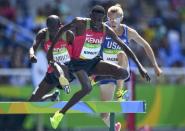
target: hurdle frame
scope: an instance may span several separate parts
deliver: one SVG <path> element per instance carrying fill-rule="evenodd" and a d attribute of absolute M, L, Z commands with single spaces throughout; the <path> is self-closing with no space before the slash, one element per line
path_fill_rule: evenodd
<path fill-rule="evenodd" d="M 115 113 L 145 113 L 146 111 L 146 105 L 145 101 L 125 101 L 121 102 L 115 101 L 80 101 L 72 107 L 71 107 L 67 113 L 103 113 L 107 112 L 108 114 L 110 111 L 110 126 L 109 131 L 114 131 L 115 119 Z M 57 102 L 0 102 L 0 114 L 44 114 L 53 113 L 63 108 L 67 102 L 68 101 L 61 101 Z"/>

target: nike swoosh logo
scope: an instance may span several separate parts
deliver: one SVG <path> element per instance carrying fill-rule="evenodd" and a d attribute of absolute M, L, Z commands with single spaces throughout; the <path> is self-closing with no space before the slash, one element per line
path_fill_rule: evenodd
<path fill-rule="evenodd" d="M 86 34 L 86 36 L 92 36 L 94 35 Z"/>
<path fill-rule="evenodd" d="M 107 41 L 108 39 L 112 39 L 113 38 L 107 37 L 106 36 Z"/>

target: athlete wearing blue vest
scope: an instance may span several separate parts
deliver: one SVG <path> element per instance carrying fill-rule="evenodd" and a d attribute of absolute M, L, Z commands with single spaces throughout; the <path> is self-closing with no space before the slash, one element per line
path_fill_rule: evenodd
<path fill-rule="evenodd" d="M 107 23 L 115 32 L 125 44 L 129 44 L 129 41 L 132 40 L 141 45 L 144 49 L 154 68 L 156 75 L 159 76 L 162 72 L 157 63 L 153 52 L 149 44 L 133 29 L 124 24 L 120 24 L 123 19 L 123 11 L 120 5 L 117 4 L 117 5 L 110 7 L 107 14 L 108 19 Z M 102 56 L 104 61 L 107 61 L 121 66 L 128 70 L 128 72 L 130 72 L 127 55 L 121 50 L 120 46 L 109 37 L 107 36 L 104 42 L 102 50 Z M 94 79 L 97 80 L 95 81 L 100 80 L 101 94 L 101 99 L 105 101 L 112 100 L 114 92 L 115 86 L 115 80 L 111 80 L 106 77 L 98 77 Z M 117 87 L 116 96 L 119 101 L 121 101 L 123 97 L 124 92 L 123 90 L 124 80 L 117 80 Z M 103 120 L 108 124 L 109 116 L 107 113 L 103 113 L 102 116 Z M 129 76 L 125 79 L 125 80 L 129 78 Z"/>

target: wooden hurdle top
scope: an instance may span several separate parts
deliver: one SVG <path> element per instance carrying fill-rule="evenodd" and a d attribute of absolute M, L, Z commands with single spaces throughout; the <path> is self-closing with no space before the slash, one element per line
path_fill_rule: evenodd
<path fill-rule="evenodd" d="M 122 102 L 112 101 L 80 101 L 70 109 L 67 113 L 101 113 L 106 112 L 125 113 L 145 113 L 146 109 L 146 105 L 144 101 L 126 101 Z M 0 114 L 44 114 L 53 113 L 58 110 L 64 107 L 64 105 L 68 102 L 66 101 L 61 101 L 57 102 L 0 102 Z"/>

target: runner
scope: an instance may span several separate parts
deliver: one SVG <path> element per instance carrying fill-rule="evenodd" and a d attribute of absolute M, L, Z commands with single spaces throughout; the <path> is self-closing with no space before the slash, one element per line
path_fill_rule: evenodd
<path fill-rule="evenodd" d="M 125 51 L 128 55 L 128 56 L 132 58 L 138 67 L 141 74 L 144 78 L 149 81 L 150 77 L 148 76 L 147 72 L 144 68 L 140 63 L 137 58 L 131 50 L 124 44 L 110 27 L 103 23 L 103 19 L 105 14 L 105 9 L 101 6 L 94 6 L 90 13 L 90 18 L 82 18 L 78 17 L 72 21 L 72 22 L 60 29 L 53 43 L 49 50 L 47 55 L 48 61 L 53 62 L 53 57 L 52 52 L 56 42 L 62 33 L 67 30 L 73 29 L 75 35 L 75 39 L 72 46 L 72 53 L 71 60 L 68 66 L 70 72 L 75 73 L 79 80 L 82 86 L 81 90 L 80 90 L 74 94 L 64 107 L 64 108 L 56 112 L 54 116 L 50 120 L 53 128 L 57 128 L 58 125 L 62 119 L 67 110 L 81 100 L 86 95 L 91 92 L 92 88 L 91 83 L 88 77 L 90 75 L 99 75 L 110 76 L 114 79 L 119 80 L 127 78 L 129 74 L 127 70 L 117 65 L 106 62 L 100 59 L 99 55 L 104 38 L 107 35 L 111 37 L 116 42 L 120 45 L 121 49 Z"/>
<path fill-rule="evenodd" d="M 111 6 L 108 10 L 107 15 L 108 21 L 106 22 L 108 26 L 110 26 L 124 43 L 129 44 L 130 40 L 134 40 L 136 43 L 141 45 L 144 49 L 146 53 L 154 68 L 156 75 L 159 76 L 162 72 L 157 63 L 153 52 L 152 49 L 148 43 L 133 29 L 126 25 L 121 23 L 123 19 L 123 11 L 120 5 L 118 4 L 114 6 Z M 117 90 L 115 94 L 118 101 L 123 101 L 123 96 L 125 96 L 124 100 L 128 99 L 126 95 L 127 91 L 128 90 L 123 90 L 124 81 L 129 79 L 130 75 L 124 80 L 118 80 L 118 81 L 111 79 L 106 78 L 106 76 L 97 76 L 94 81 L 99 81 L 101 94 L 101 100 L 105 101 L 109 101 L 113 98 L 116 85 L 117 83 Z M 102 54 L 103 60 L 116 64 L 117 64 L 128 70 L 129 74 L 131 71 L 130 72 L 129 62 L 127 56 L 125 52 L 121 50 L 121 48 L 111 37 L 107 36 L 103 44 Z M 104 113 L 101 115 L 106 124 L 109 125 L 109 115 L 108 113 Z"/>
<path fill-rule="evenodd" d="M 68 75 L 67 66 L 66 68 L 65 63 L 70 61 L 71 45 L 70 43 L 72 43 L 74 38 L 72 31 L 68 31 L 61 36 L 58 40 L 55 46 L 52 54 L 53 54 L 55 61 L 49 65 L 46 75 L 40 84 L 38 88 L 36 88 L 31 97 L 29 100 L 32 101 L 42 101 L 48 99 L 53 99 L 58 97 L 59 93 L 60 92 L 56 91 L 55 92 L 51 94 L 46 94 L 49 93 L 54 87 L 58 87 L 60 89 L 65 89 L 68 94 L 70 91 L 69 87 L 69 83 L 66 77 L 70 77 Z M 35 55 L 34 56 L 35 52 L 39 47 L 40 46 L 47 52 L 56 34 L 61 27 L 61 23 L 59 17 L 55 15 L 52 15 L 47 18 L 46 22 L 47 28 L 41 29 L 36 36 L 36 39 L 35 39 L 32 47 L 30 48 L 29 53 L 30 61 L 33 63 L 37 62 L 37 59 Z"/>

